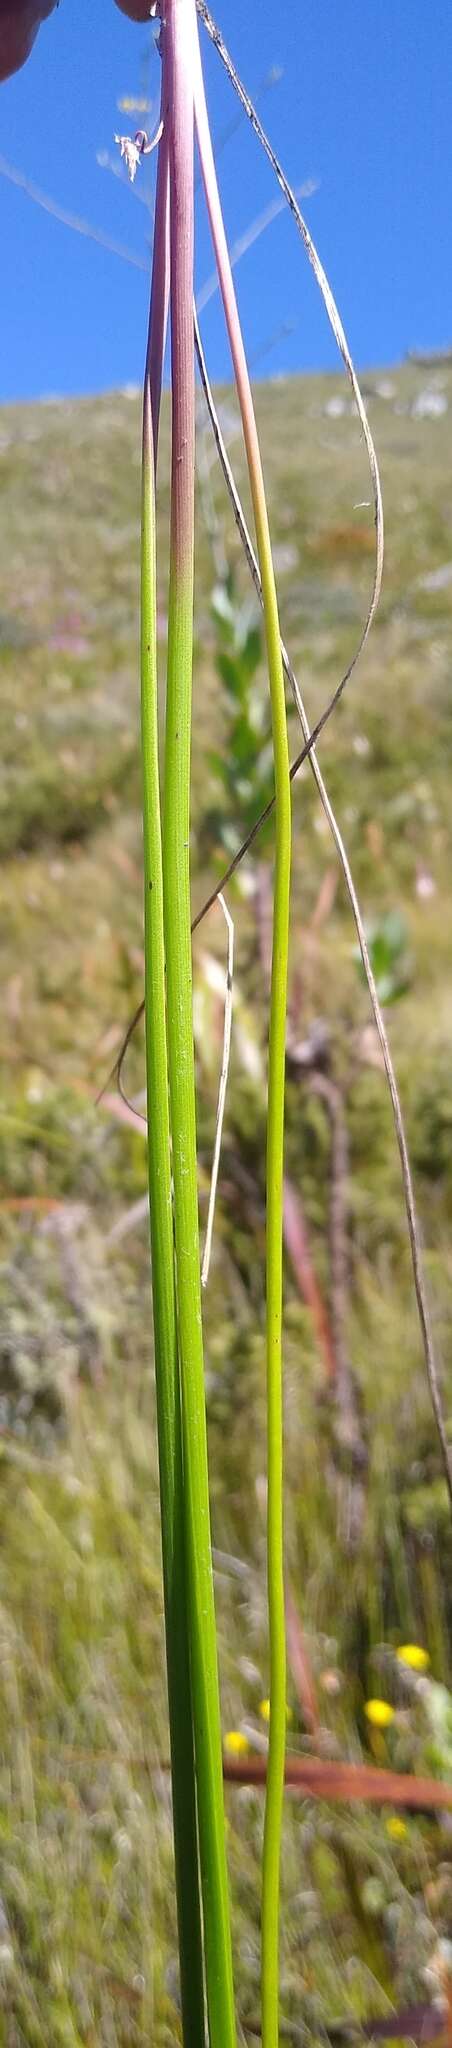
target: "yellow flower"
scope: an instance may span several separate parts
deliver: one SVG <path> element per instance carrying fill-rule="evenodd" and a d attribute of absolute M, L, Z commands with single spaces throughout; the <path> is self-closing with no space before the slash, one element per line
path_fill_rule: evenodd
<path fill-rule="evenodd" d="M 387 1817 L 385 1824 L 387 1834 L 395 1841 L 400 1841 L 406 1838 L 408 1832 L 406 1823 L 401 1816 L 395 1814 Z"/>
<path fill-rule="evenodd" d="M 428 1652 L 421 1645 L 409 1643 L 398 1648 L 396 1653 L 399 1661 L 407 1665 L 414 1671 L 420 1673 L 425 1672 L 428 1668 L 430 1661 Z"/>
<path fill-rule="evenodd" d="M 224 1739 L 224 1750 L 226 1754 L 238 1756 L 244 1755 L 248 1752 L 249 1746 L 247 1738 L 240 1730 L 233 1729 L 226 1733 Z"/>
<path fill-rule="evenodd" d="M 270 1719 L 270 1701 L 268 1698 L 262 1700 L 259 1704 L 259 1713 L 262 1719 L 268 1723 Z M 286 1704 L 286 1718 L 287 1724 L 291 1724 L 293 1721 L 293 1714 L 291 1708 Z"/>
<path fill-rule="evenodd" d="M 381 1699 L 375 1698 L 368 1700 L 365 1704 L 365 1709 L 366 1717 L 373 1727 L 378 1729 L 383 1730 L 389 1727 L 394 1718 L 394 1708 L 387 1702 Z"/>

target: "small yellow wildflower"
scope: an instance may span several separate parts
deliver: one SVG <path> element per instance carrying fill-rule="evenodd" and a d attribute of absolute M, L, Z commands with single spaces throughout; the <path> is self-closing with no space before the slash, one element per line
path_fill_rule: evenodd
<path fill-rule="evenodd" d="M 232 1729 L 226 1733 L 224 1739 L 224 1750 L 226 1754 L 238 1756 L 244 1755 L 248 1752 L 249 1746 L 246 1735 L 239 1730 Z"/>
<path fill-rule="evenodd" d="M 387 1702 L 381 1699 L 375 1698 L 371 1698 L 365 1704 L 365 1711 L 367 1719 L 373 1727 L 382 1730 L 388 1728 L 394 1719 L 394 1708 Z"/>
<path fill-rule="evenodd" d="M 406 1838 L 408 1831 L 406 1821 L 400 1816 L 396 1814 L 387 1817 L 385 1824 L 387 1833 L 393 1841 L 400 1841 Z"/>
<path fill-rule="evenodd" d="M 398 1660 L 408 1666 L 415 1672 L 422 1673 L 427 1670 L 430 1662 L 429 1654 L 423 1647 L 417 1644 L 408 1643 L 398 1648 L 396 1653 Z"/>
<path fill-rule="evenodd" d="M 268 1723 L 270 1719 L 270 1701 L 268 1698 L 262 1700 L 259 1704 L 259 1713 L 262 1719 Z M 287 1724 L 291 1724 L 293 1721 L 293 1713 L 290 1707 L 286 1704 L 286 1720 Z"/>

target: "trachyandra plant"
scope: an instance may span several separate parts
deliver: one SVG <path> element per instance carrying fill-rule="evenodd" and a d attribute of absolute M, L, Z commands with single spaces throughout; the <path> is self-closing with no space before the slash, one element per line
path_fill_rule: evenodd
<path fill-rule="evenodd" d="M 270 1718 L 262 1903 L 262 2029 L 267 2048 L 276 2048 L 278 2036 L 278 1898 L 286 1722 L 282 1494 L 282 1195 L 285 1038 L 290 876 L 290 781 L 281 644 L 262 471 L 249 381 L 220 206 L 202 77 L 194 0 L 170 0 L 161 29 L 162 82 L 160 163 L 158 173 L 151 304 L 143 421 L 142 608 L 142 726 L 145 866 L 145 985 L 150 1204 L 168 1674 L 184 2036 L 187 2042 L 203 2039 L 203 2021 L 195 1805 L 197 1816 L 206 1992 L 211 2048 L 226 2048 L 235 2035 L 222 1779 L 222 1757 L 210 1538 L 199 1257 L 191 957 L 189 844 L 194 526 L 193 157 L 194 125 L 241 406 L 260 562 L 271 700 L 276 802 L 273 963 L 269 1027 L 267 1185 L 268 1586 L 269 1594 Z M 159 404 L 168 300 L 171 324 L 172 472 L 165 743 L 161 787 L 158 753 L 154 472 L 157 452 Z"/>
<path fill-rule="evenodd" d="M 278 1987 L 278 1891 L 286 1713 L 282 1525 L 281 1214 L 285 1014 L 290 865 L 290 780 L 308 756 L 347 887 L 390 1092 L 401 1161 L 419 1317 L 447 1484 L 452 1498 L 451 1463 L 431 1340 L 407 1149 L 382 1009 L 402 994 L 410 971 L 403 928 L 393 914 L 366 932 L 345 851 L 314 748 L 365 643 L 378 599 L 382 564 L 382 507 L 373 445 L 339 316 L 300 211 L 203 0 L 196 4 L 271 164 L 314 268 L 351 382 L 371 464 L 376 528 L 375 583 L 360 645 L 312 734 L 294 671 L 280 639 L 262 476 L 250 390 L 217 189 L 200 65 L 194 0 L 169 0 L 161 31 L 163 110 L 153 146 L 142 133 L 119 141 L 134 176 L 143 153 L 160 142 L 150 323 L 143 407 L 142 536 L 142 695 L 149 1175 L 164 1577 L 183 2036 L 190 2048 L 205 2042 L 205 1998 L 212 2048 L 229 2048 L 235 2033 L 222 1777 L 267 1787 L 263 1877 L 261 2011 L 249 2027 L 274 2048 L 280 2033 Z M 270 1696 L 259 1709 L 269 1729 L 269 1754 L 249 1756 L 244 1729 L 229 1730 L 222 1760 L 210 1540 L 199 1267 L 191 977 L 189 865 L 193 575 L 194 337 L 200 372 L 225 480 L 264 619 L 270 685 L 272 757 L 254 765 L 245 670 L 257 647 L 236 645 L 228 682 L 237 710 L 234 739 L 246 770 L 239 792 L 243 816 L 235 815 L 229 764 L 219 771 L 235 853 L 227 871 L 194 921 L 198 924 L 265 823 L 275 830 L 275 885 L 269 1045 L 267 1193 L 268 1572 L 270 1623 Z M 452 1805 L 452 1785 L 406 1773 L 406 1760 L 451 1772 L 450 1696 L 434 1675 L 442 1624 L 439 1602 L 430 1654 L 422 1643 L 405 1640 L 372 1678 L 364 1713 L 379 1765 L 297 1755 L 286 1758 L 286 1777 L 295 1795 L 446 1811 Z M 248 532 L 215 410 L 193 307 L 193 140 L 196 131 L 241 407 L 250 474 L 258 557 Z M 171 308 L 173 445 L 165 745 L 162 769 L 159 761 L 156 638 L 155 485 L 160 395 L 169 304 Z M 24 59 L 37 26 L 58 0 L 0 0 L 0 76 Z M 12 1761 L 18 1779 L 22 1841 L 29 1839 L 32 1911 L 43 1919 L 36 1880 L 36 1773 Z M 24 1681 L 39 1686 L 41 1629 L 36 1657 L 32 1573 L 24 1638 Z M 283 672 L 295 699 L 305 742 L 289 772 Z M 50 2025 L 69 2026 L 63 1963 L 55 1954 Z M 431 2032 L 431 2014 L 421 2005 L 395 2015 L 399 2036 Z M 35 1562 L 33 1532 L 43 1512 L 55 1556 L 54 1523 L 29 1484 L 29 1554 Z M 315 1689 L 303 1679 L 298 1655 L 299 1685 L 307 1726 L 317 1729 Z M 36 2011 L 19 2006 L 18 2026 L 31 2038 L 43 2038 Z M 155 11 L 150 0 L 118 0 L 125 12 L 144 21 Z M 8 1941 L 1 1955 L 8 2009 L 14 1952 Z M 370 1881 L 364 1912 L 380 1914 L 385 1894 Z M 393 1811 L 386 1823 L 394 1844 L 404 1840 L 408 1825 Z M 415 1622 L 409 1583 L 400 1592 L 407 1634 Z M 111 1877 L 110 1853 L 99 1867 L 98 1901 Z M 385 1740 L 394 1767 L 399 1739 L 401 1771 L 380 1766 Z M 52 1742 L 46 1682 L 43 1689 L 46 1750 Z M 62 1698 L 59 1685 L 55 1699 L 55 1726 L 60 1743 Z M 104 1971 L 113 1994 L 135 1991 Z M 365 2033 L 385 2031 L 377 2017 L 366 2022 Z M 26 1448 L 18 1446 L 28 1476 L 34 1468 Z M 4 1867 L 15 1910 L 19 1893 Z M 16 1651 L 16 1619 L 13 1615 L 11 1673 Z M 368 1608 L 375 1621 L 380 1602 L 371 1595 Z M 48 1774 L 43 1777 L 44 1814 L 48 1811 Z M 450 1988 L 450 1958 L 445 1957 L 443 1979 Z M 60 1944 L 62 1924 L 59 1900 L 55 1926 Z M 16 1679 L 11 1696 L 17 1723 Z"/>
<path fill-rule="evenodd" d="M 198 1844 L 201 1870 L 207 1999 L 211 2042 L 234 2041 L 232 1972 L 223 1808 L 221 1741 L 210 1538 L 199 1262 L 191 972 L 189 838 L 194 516 L 194 384 L 192 322 L 193 252 L 193 22 L 184 0 L 172 0 L 162 34 L 162 145 L 159 164 L 150 321 L 143 410 L 142 577 L 142 726 L 145 874 L 145 976 L 150 1208 L 168 1678 L 183 2025 L 186 2042 L 202 2042 L 204 2032 Z M 165 754 L 161 803 L 158 752 L 154 476 L 168 293 L 171 307 L 172 391 L 172 497 Z"/>
<path fill-rule="evenodd" d="M 186 2048 L 204 2042 L 204 1987 L 211 2048 L 231 2048 L 236 2037 L 223 1799 L 223 1768 L 211 1555 L 198 1224 L 195 1091 L 193 1045 L 189 843 L 194 559 L 194 344 L 227 487 L 263 613 L 271 711 L 273 793 L 264 804 L 264 816 L 274 813 L 273 937 L 269 1022 L 266 1191 L 267 1523 L 269 1650 L 269 1714 L 261 1910 L 262 1948 L 260 2027 L 264 2048 L 277 2048 L 279 2033 L 278 1937 L 281 1830 L 286 1745 L 286 1661 L 284 1611 L 282 1367 L 282 1198 L 286 1013 L 291 849 L 290 779 L 308 754 L 345 877 L 388 1079 L 400 1153 L 421 1329 L 448 1485 L 452 1484 L 421 1266 L 409 1164 L 394 1073 L 364 926 L 345 851 L 313 749 L 365 643 L 380 593 L 383 543 L 381 492 L 372 439 L 345 337 L 332 295 L 299 208 L 203 1 L 196 2 L 275 172 L 308 251 L 351 382 L 370 461 L 376 522 L 376 564 L 372 596 L 359 647 L 314 732 L 310 732 L 298 684 L 281 641 L 262 468 L 250 384 L 221 209 L 203 84 L 195 0 L 168 0 L 160 29 L 162 89 L 150 316 L 143 413 L 142 569 L 142 730 L 145 889 L 145 988 L 150 1212 L 167 1656 L 183 2033 Z M 241 412 L 257 545 L 254 553 L 216 416 L 193 305 L 194 192 L 193 161 L 195 133 Z M 156 624 L 155 493 L 160 397 L 168 311 L 171 328 L 172 455 L 165 738 L 162 767 L 159 762 Z M 301 753 L 289 768 L 284 676 L 292 689 L 305 738 Z M 258 815 L 196 924 L 224 885 L 264 820 Z M 133 175 L 148 140 L 140 131 L 133 144 L 120 138 Z"/>

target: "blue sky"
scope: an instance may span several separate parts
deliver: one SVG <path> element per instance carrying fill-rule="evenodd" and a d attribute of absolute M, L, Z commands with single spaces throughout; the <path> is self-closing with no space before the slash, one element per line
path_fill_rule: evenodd
<path fill-rule="evenodd" d="M 353 0 L 231 0 L 218 0 L 218 19 L 252 95 L 276 65 L 283 74 L 261 97 L 261 113 L 293 184 L 316 181 L 317 190 L 303 202 L 309 225 L 333 285 L 355 357 L 361 366 L 394 363 L 411 347 L 452 345 L 450 83 L 452 72 L 452 10 L 448 0 Z M 157 98 L 160 66 L 147 32 L 122 18 L 111 0 L 62 0 L 58 12 L 42 30 L 27 68 L 0 89 L 0 165 L 6 160 L 67 209 L 145 258 L 151 223 L 141 201 L 97 161 L 99 152 L 114 154 L 113 131 L 135 123 L 118 110 L 118 98 L 146 88 Z M 139 380 L 142 367 L 147 275 L 63 226 L 0 175 L 3 288 L 0 330 L 0 399 L 92 392 Z M 256 374 L 333 367 L 337 357 L 313 280 L 290 219 L 282 216 L 256 244 L 237 269 L 237 287 L 247 343 Z M 271 174 L 243 118 L 218 160 L 227 227 L 234 240 L 275 197 Z M 215 54 L 206 47 L 206 73 L 213 131 L 218 138 L 235 116 L 236 106 Z M 211 300 L 202 318 L 212 375 L 227 378 L 230 366 L 218 300 Z M 197 283 L 208 279 L 212 266 L 207 224 L 199 207 Z"/>

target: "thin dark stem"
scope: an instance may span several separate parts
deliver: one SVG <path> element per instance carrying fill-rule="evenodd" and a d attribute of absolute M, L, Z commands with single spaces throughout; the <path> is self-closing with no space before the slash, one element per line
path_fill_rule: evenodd
<path fill-rule="evenodd" d="M 191 929 L 193 935 L 225 889 L 265 824 L 274 811 L 275 802 L 274 795 L 255 822 L 226 869 L 193 919 Z M 97 1106 L 109 1088 L 115 1080 L 123 1100 L 128 1104 L 128 1099 L 121 1086 L 121 1074 L 125 1058 L 136 1029 L 144 1013 L 144 1000 L 141 999 L 129 1023 L 117 1058 L 95 1099 Z M 330 716 L 350 674 L 349 670 L 305 743 L 290 767 L 290 780 L 294 780 L 302 766 L 312 753 L 319 735 Z M 292 673 L 289 660 L 283 647 L 283 662 L 287 674 Z"/>
<path fill-rule="evenodd" d="M 409 1157 L 399 1093 L 385 1024 L 373 975 L 364 923 L 345 846 L 316 757 L 315 742 L 319 735 L 319 726 L 311 733 L 298 682 L 286 650 L 282 642 L 283 663 L 294 697 L 305 738 L 305 749 L 291 770 L 293 776 L 307 754 L 341 864 L 352 910 L 375 1023 L 381 1048 L 391 1102 L 400 1160 L 416 1299 L 426 1370 L 447 1490 L 452 1509 L 452 1454 L 448 1439 L 424 1276 L 422 1250 Z M 333 709 L 364 648 L 375 612 L 381 581 L 383 538 L 383 520 L 378 469 L 370 432 L 344 336 L 346 355 L 339 340 L 356 396 L 370 461 L 376 510 L 376 571 L 371 602 L 360 643 L 343 682 L 334 694 L 328 713 Z M 217 448 L 249 568 L 261 603 L 262 595 L 259 568 L 221 432 L 198 332 L 197 351 L 204 389 Z M 225 52 L 226 66 L 245 104 L 284 189 L 286 182 L 246 95 Z M 288 186 L 289 202 L 305 237 L 305 227 L 294 197 Z M 214 27 L 203 0 L 197 0 L 198 9 L 212 32 Z M 271 804 L 235 860 L 235 866 L 271 809 Z M 216 31 L 214 38 L 223 55 L 221 40 Z M 329 288 L 323 272 L 322 291 Z M 212 896 L 204 908 L 210 908 Z"/>
<path fill-rule="evenodd" d="M 378 604 L 382 579 L 384 548 L 384 530 L 383 507 L 377 457 L 366 411 L 346 336 L 331 288 L 308 227 L 300 210 L 296 196 L 286 177 L 281 164 L 263 128 L 256 110 L 241 80 L 219 30 L 210 13 L 205 0 L 196 0 L 197 10 L 218 53 L 234 89 L 273 170 L 301 237 L 323 298 L 328 317 L 351 385 L 367 450 L 372 482 L 374 505 L 376 544 L 375 573 L 371 600 L 356 660 L 368 637 Z"/>
<path fill-rule="evenodd" d="M 448 1494 L 452 1510 L 452 1454 L 449 1446 L 424 1277 L 422 1247 L 402 1111 L 390 1047 L 371 964 L 366 933 L 347 852 L 316 757 L 315 743 L 336 705 L 364 647 L 376 609 L 381 582 L 383 541 L 383 522 L 380 485 L 374 447 L 347 344 L 333 303 L 333 324 L 357 401 L 369 456 L 374 492 L 376 532 L 376 569 L 371 601 L 360 643 L 349 668 L 316 726 L 311 733 L 295 671 L 282 644 L 284 670 L 293 692 L 306 742 L 290 769 L 292 780 L 308 757 L 343 872 L 354 919 L 374 1020 L 381 1048 L 390 1097 L 400 1159 L 417 1307 L 428 1382 Z M 295 198 L 229 56 L 204 0 L 196 0 L 197 7 L 286 196 L 316 271 L 331 318 L 330 289 Z M 207 374 L 199 332 L 195 318 L 195 338 L 199 366 L 218 451 L 247 561 L 261 602 L 262 598 L 259 570 L 224 443 Z M 273 809 L 274 798 L 265 809 L 193 921 L 192 930 L 196 929 L 232 876 Z M 116 1078 L 122 1095 L 121 1074 L 125 1054 L 145 1006 L 141 1001 L 127 1031 L 117 1060 L 100 1093 Z"/>
<path fill-rule="evenodd" d="M 195 348 L 201 380 L 215 443 L 228 490 L 237 526 L 250 571 L 261 602 L 260 581 L 257 560 L 244 517 L 239 495 L 230 463 L 209 379 L 196 310 L 194 305 Z M 359 661 L 368 637 L 375 610 L 375 588 L 374 584 L 364 627 L 358 644 L 344 673 L 291 768 L 291 774 L 293 778 L 308 757 L 312 754 L 317 742 L 344 694 L 347 685 Z M 283 666 L 297 704 L 297 687 L 287 652 L 282 642 Z M 252 829 L 256 834 L 273 808 L 273 800 Z M 248 849 L 248 840 L 235 858 L 237 862 Z"/>

